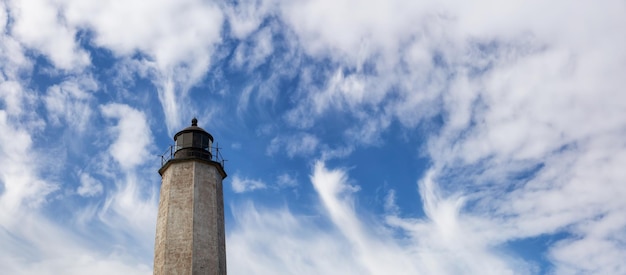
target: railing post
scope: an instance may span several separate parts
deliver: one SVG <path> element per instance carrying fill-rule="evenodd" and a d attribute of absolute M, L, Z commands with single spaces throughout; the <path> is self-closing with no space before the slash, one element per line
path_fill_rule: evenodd
<path fill-rule="evenodd" d="M 174 155 L 173 146 L 174 145 L 170 145 L 168 149 L 160 155 L 161 159 L 161 166 L 162 166 L 168 161 L 172 159 Z M 167 156 L 168 152 L 169 149 L 169 156 Z"/>

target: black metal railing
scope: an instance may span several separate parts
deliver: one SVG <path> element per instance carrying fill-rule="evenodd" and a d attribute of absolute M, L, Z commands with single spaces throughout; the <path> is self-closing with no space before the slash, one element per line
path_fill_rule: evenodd
<path fill-rule="evenodd" d="M 173 159 L 176 152 L 177 151 L 183 148 L 178 148 L 181 146 L 171 145 L 170 145 L 166 151 L 162 154 L 160 156 L 161 162 L 161 166 L 165 165 L 169 160 Z M 221 154 L 220 149 L 222 149 L 217 146 L 215 147 L 207 148 L 207 151 L 209 151 L 211 156 L 211 160 L 220 163 L 223 169 L 225 167 L 225 163 L 226 161 Z"/>

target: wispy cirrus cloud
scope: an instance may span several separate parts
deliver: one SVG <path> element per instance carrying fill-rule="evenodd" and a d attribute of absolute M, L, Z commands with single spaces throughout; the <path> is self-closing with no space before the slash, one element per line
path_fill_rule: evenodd
<path fill-rule="evenodd" d="M 371 222 L 358 213 L 354 193 L 360 188 L 352 182 L 346 169 L 328 169 L 323 162 L 316 162 L 311 175 L 311 183 L 317 191 L 320 206 L 323 210 L 320 215 L 310 216 L 296 214 L 286 209 L 259 209 L 250 204 L 237 211 L 235 229 L 229 235 L 229 250 L 235 273 L 258 272 L 265 274 L 298 272 L 304 274 L 314 274 L 324 271 L 334 274 L 338 272 L 345 274 L 377 274 L 381 272 L 392 274 L 454 274 L 458 273 L 507 274 L 532 274 L 536 267 L 532 263 L 516 260 L 496 248 L 503 240 L 493 241 L 492 237 L 480 231 L 493 224 L 478 217 L 469 217 L 461 213 L 463 198 L 447 198 L 442 196 L 431 172 L 419 184 L 427 217 L 422 219 L 403 218 L 391 212 L 385 214 L 384 222 Z M 280 234 L 283 241 L 267 243 L 273 234 Z M 322 227 L 319 220 L 330 222 L 330 228 Z M 405 237 L 401 238 L 395 237 L 398 233 Z"/>
<path fill-rule="evenodd" d="M 255 179 L 243 178 L 241 177 L 237 174 L 236 173 L 231 181 L 231 185 L 232 189 L 235 193 L 241 193 L 248 192 L 261 189 L 266 189 L 267 185 L 262 181 Z"/>
<path fill-rule="evenodd" d="M 284 151 L 290 158 L 296 156 L 309 156 L 315 153 L 319 143 L 319 139 L 315 136 L 311 134 L 302 132 L 289 136 L 281 136 L 273 138 L 266 150 L 267 154 L 271 156 L 272 155 L 280 151 Z"/>
<path fill-rule="evenodd" d="M 46 96 L 44 100 L 48 114 L 47 119 L 54 125 L 62 125 L 69 124 L 71 130 L 77 133 L 81 133 L 86 130 L 87 124 L 91 121 L 92 113 L 91 105 L 94 100 L 93 96 L 90 92 L 97 90 L 97 83 L 92 79 L 88 77 L 84 77 L 79 79 L 69 80 L 57 85 L 48 88 Z"/>
<path fill-rule="evenodd" d="M 86 239 L 64 226 L 64 218 L 51 219 L 44 214 L 47 207 L 57 199 L 53 195 L 60 196 L 69 187 L 51 177 L 46 177 L 51 159 L 47 154 L 48 148 L 41 149 L 37 135 L 45 125 L 42 118 L 28 112 L 39 101 L 35 93 L 24 88 L 16 81 L 13 87 L 19 91 L 3 94 L 2 102 L 11 108 L 0 110 L 0 138 L 1 142 L 0 161 L 4 167 L 0 173 L 1 194 L 0 199 L 1 212 L 0 217 L 1 228 L 0 233 L 0 244 L 4 248 L 0 250 L 0 264 L 4 272 L 15 274 L 54 274 L 61 270 L 69 274 L 82 274 L 88 269 L 98 267 L 95 273 L 128 272 L 132 274 L 140 270 L 149 270 L 146 265 L 124 262 L 125 253 L 114 254 L 101 253 L 90 248 L 89 240 L 92 236 Z M 86 195 L 95 194 L 103 190 L 91 181 L 88 186 L 77 191 Z"/>
<path fill-rule="evenodd" d="M 157 93 L 166 119 L 169 133 L 180 127 L 183 119 L 180 115 L 182 111 L 188 116 L 192 115 L 192 110 L 181 109 L 179 105 L 191 103 L 187 97 L 188 90 L 196 84 L 207 71 L 210 65 L 214 45 L 221 40 L 220 36 L 224 15 L 216 5 L 195 1 L 162 1 L 148 5 L 139 1 L 123 2 L 115 1 L 94 5 L 72 1 L 53 2 L 41 0 L 9 1 L 8 6 L 11 11 L 11 31 L 15 38 L 30 48 L 49 58 L 55 67 L 69 71 L 82 70 L 91 63 L 89 53 L 81 47 L 77 38 L 88 34 L 87 39 L 95 46 L 106 48 L 118 59 L 134 59 L 138 56 L 148 62 L 141 62 L 143 67 L 139 70 L 147 70 L 153 73 L 151 79 L 157 88 Z M 125 20 L 110 20 L 110 18 L 125 18 Z"/>
<path fill-rule="evenodd" d="M 80 173 L 80 185 L 76 191 L 79 195 L 87 197 L 99 195 L 103 191 L 103 187 L 101 182 L 96 179 L 95 179 L 88 174 L 84 173 Z"/>
<path fill-rule="evenodd" d="M 487 253 L 496 238 L 502 245 L 507 240 L 564 232 L 577 236 L 560 242 L 547 252 L 556 262 L 555 272 L 602 270 L 611 273 L 624 267 L 617 262 L 597 264 L 581 261 L 585 251 L 565 253 L 567 247 L 576 248 L 582 243 L 605 250 L 610 259 L 618 258 L 619 245 L 608 240 L 616 238 L 625 227 L 610 217 L 623 214 L 622 207 L 602 201 L 613 201 L 612 194 L 623 194 L 618 184 L 625 175 L 616 174 L 624 147 L 618 136 L 623 136 L 623 105 L 618 87 L 624 86 L 623 79 L 612 72 L 624 72 L 623 55 L 614 46 L 626 44 L 623 38 L 609 34 L 621 17 L 612 12 L 611 20 L 598 18 L 601 8 L 578 3 L 567 8 L 536 6 L 533 1 L 513 10 L 510 3 L 487 9 L 466 9 L 461 3 L 427 4 L 421 3 L 409 8 L 388 2 L 379 9 L 364 9 L 350 13 L 356 16 L 344 17 L 351 1 L 332 2 L 334 9 L 323 9 L 330 2 L 304 2 L 282 6 L 286 24 L 292 28 L 306 53 L 335 61 L 319 83 L 319 79 L 302 77 L 303 99 L 284 117 L 293 126 L 300 129 L 314 129 L 327 114 L 339 111 L 360 120 L 356 127 L 345 129 L 346 136 L 370 144 L 396 120 L 408 129 L 441 116 L 440 126 L 435 125 L 426 151 L 433 162 L 432 182 L 466 202 L 449 206 L 456 220 L 475 219 L 502 229 L 505 233 L 475 240 L 473 249 Z M 593 24 L 572 28 L 565 19 L 574 15 L 589 19 Z M 593 224 L 610 224 L 611 230 L 601 237 L 593 234 L 595 226 L 585 226 L 591 219 Z M 603 169 L 593 163 L 590 159 L 601 160 Z M 483 20 L 491 14 L 497 14 L 494 20 Z M 560 201 L 567 196 L 574 205 Z M 380 3 L 372 0 L 370 7 Z M 580 209 L 571 213 L 565 209 Z"/>
<path fill-rule="evenodd" d="M 228 230 L 229 271 L 236 273 L 275 274 L 425 273 L 429 274 L 624 273 L 624 175 L 622 167 L 625 162 L 623 77 L 625 67 L 624 5 L 620 0 L 599 3 L 522 1 L 495 3 L 488 1 L 252 1 L 209 3 L 198 1 L 116 1 L 102 2 L 29 0 L 0 2 L 0 186 L 0 247 L 1 269 L 20 274 L 104 272 L 108 273 L 149 273 L 158 177 L 152 151 L 196 113 L 221 134 L 237 140 L 241 171 L 258 169 L 253 180 L 236 173 L 231 179 L 233 195 L 279 186 L 295 190 L 300 195 L 279 209 L 266 209 L 261 195 L 253 205 L 232 205 L 235 224 Z M 427 164 L 389 189 L 379 213 L 368 208 L 374 183 L 356 180 L 350 169 L 334 168 L 337 161 L 347 166 L 371 160 L 384 167 L 398 164 L 379 160 L 367 150 L 392 146 L 397 135 L 411 142 L 396 152 L 421 153 Z M 530 256 L 516 250 L 516 243 L 534 240 L 542 246 Z M 297 181 L 296 175 L 311 172 L 311 184 Z M 406 185 L 414 186 L 415 194 L 406 194 Z M 424 204 L 407 206 L 407 198 Z M 164 121 L 167 134 L 157 124 Z M 410 211 L 420 208 L 425 216 Z"/>

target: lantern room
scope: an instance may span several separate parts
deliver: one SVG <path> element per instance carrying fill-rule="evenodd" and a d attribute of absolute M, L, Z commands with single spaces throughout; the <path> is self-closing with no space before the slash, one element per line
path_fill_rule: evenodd
<path fill-rule="evenodd" d="M 191 158 L 199 158 L 208 160 L 212 159 L 211 149 L 213 141 L 213 137 L 203 129 L 197 126 L 197 119 L 193 117 L 191 126 L 184 129 L 179 132 L 174 136 L 175 146 L 174 159 Z"/>

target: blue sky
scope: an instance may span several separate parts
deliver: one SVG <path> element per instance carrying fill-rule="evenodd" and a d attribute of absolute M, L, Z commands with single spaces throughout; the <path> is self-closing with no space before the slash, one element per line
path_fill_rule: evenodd
<path fill-rule="evenodd" d="M 626 86 L 626 4 L 622 1 L 469 1 L 344 0 L 144 1 L 4 0 L 0 2 L 0 270 L 7 274 L 151 274 L 159 186 L 160 155 L 173 143 L 172 136 L 197 116 L 200 125 L 214 136 L 227 160 L 224 190 L 229 274 L 626 274 L 626 98 L 622 88 Z"/>

